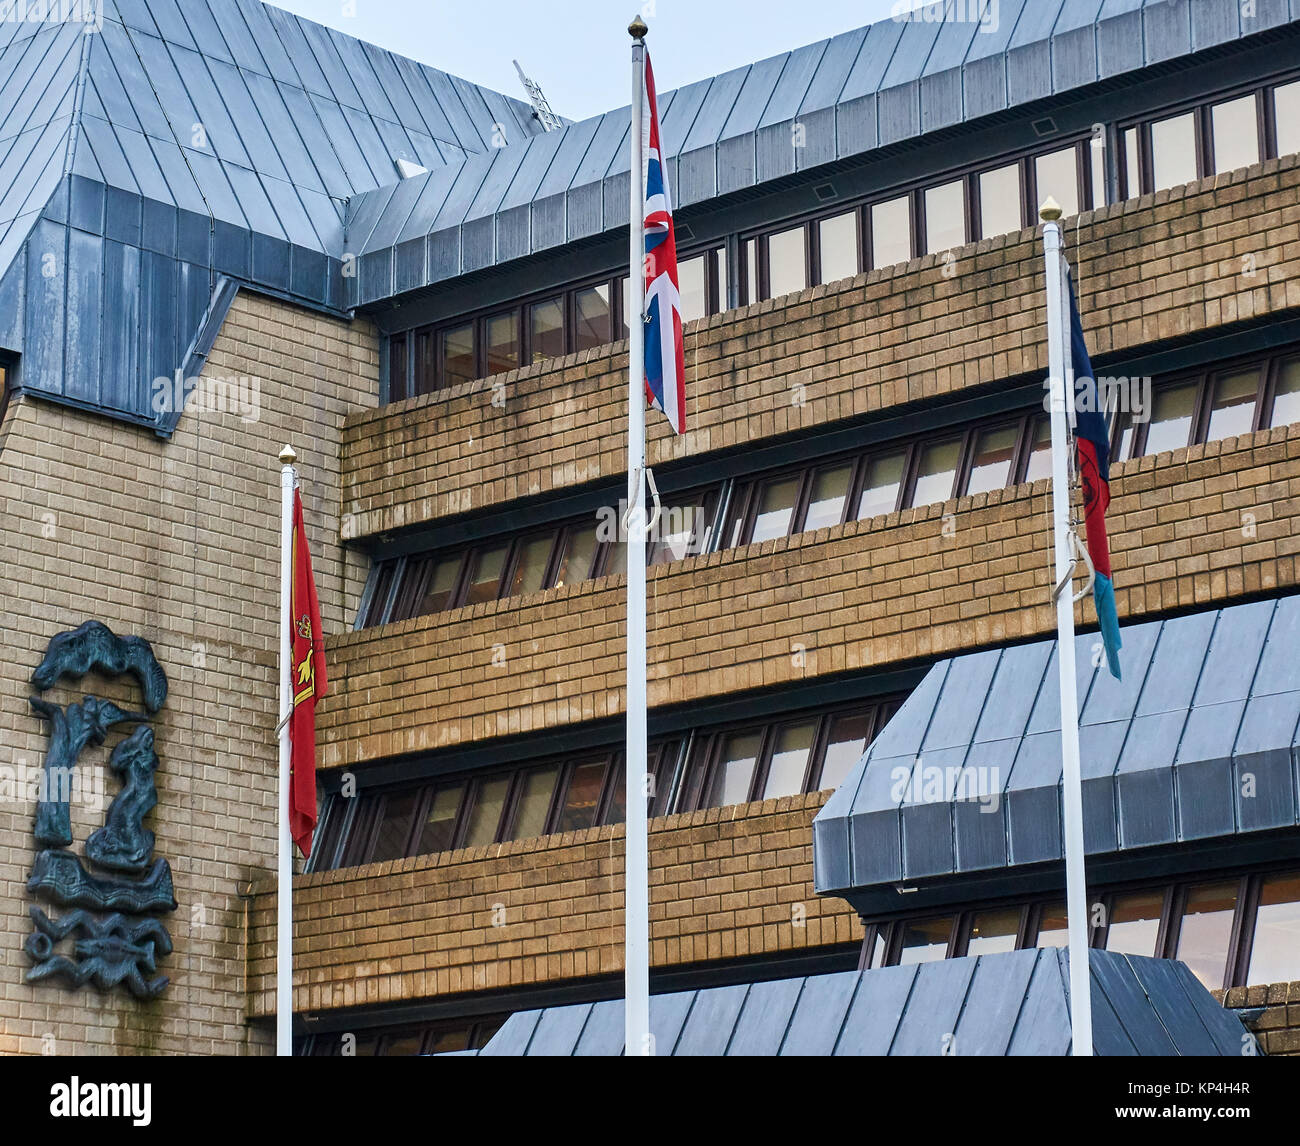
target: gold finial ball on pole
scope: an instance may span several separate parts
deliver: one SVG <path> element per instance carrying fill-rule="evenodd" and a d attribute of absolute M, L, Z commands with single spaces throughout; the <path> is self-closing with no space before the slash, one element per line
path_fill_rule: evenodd
<path fill-rule="evenodd" d="M 297 455 L 291 445 L 286 444 L 281 450 L 278 456 L 279 460 L 282 465 L 293 465 L 297 459 Z"/>
<path fill-rule="evenodd" d="M 1040 207 L 1039 213 L 1041 220 L 1049 222 L 1059 220 L 1063 214 L 1063 208 L 1050 194 Z"/>
<path fill-rule="evenodd" d="M 648 27 L 642 19 L 641 15 L 638 13 L 629 25 L 628 30 L 629 35 L 635 40 L 642 40 L 648 32 Z"/>

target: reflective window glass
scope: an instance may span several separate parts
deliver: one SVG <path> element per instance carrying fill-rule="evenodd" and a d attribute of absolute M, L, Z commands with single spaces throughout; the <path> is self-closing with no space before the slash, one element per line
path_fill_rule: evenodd
<path fill-rule="evenodd" d="M 626 573 L 627 546 L 625 541 L 618 541 L 608 545 L 608 553 L 601 576 L 612 576 L 621 575 Z"/>
<path fill-rule="evenodd" d="M 629 334 L 628 321 L 632 309 L 630 279 L 624 275 L 619 281 L 622 298 L 621 325 L 621 338 L 627 338 Z"/>
<path fill-rule="evenodd" d="M 912 256 L 911 227 L 911 197 L 905 196 L 892 200 L 875 204 L 870 208 L 872 266 L 878 268 L 908 261 Z"/>
<path fill-rule="evenodd" d="M 971 929 L 967 942 L 967 954 L 971 956 L 1011 951 L 1015 949 L 1022 911 L 1018 908 L 977 912 L 971 921 Z"/>
<path fill-rule="evenodd" d="M 579 290 L 574 294 L 575 323 L 575 341 L 574 350 L 583 350 L 609 343 L 612 338 L 612 319 L 610 289 L 606 283 Z"/>
<path fill-rule="evenodd" d="M 1040 911 L 1036 946 L 1040 948 L 1062 948 L 1068 946 L 1068 921 L 1065 903 L 1047 904 Z"/>
<path fill-rule="evenodd" d="M 581 764 L 574 768 L 567 787 L 556 827 L 559 832 L 572 831 L 590 827 L 595 824 L 599 800 L 606 770 L 606 762 L 601 760 Z"/>
<path fill-rule="evenodd" d="M 388 795 L 384 800 L 374 845 L 369 862 L 381 862 L 406 856 L 412 821 L 420 793 L 418 789 Z"/>
<path fill-rule="evenodd" d="M 446 330 L 441 333 L 441 385 L 445 387 L 473 380 L 476 376 L 474 348 L 474 328 L 472 323 Z"/>
<path fill-rule="evenodd" d="M 1154 956 L 1164 901 L 1164 891 L 1156 890 L 1126 894 L 1115 897 L 1111 907 L 1106 943 L 1107 950 L 1133 955 Z"/>
<path fill-rule="evenodd" d="M 712 786 L 706 806 L 726 806 L 745 802 L 748 798 L 761 741 L 760 732 L 745 732 L 728 735 L 724 740 L 717 764 Z"/>
<path fill-rule="evenodd" d="M 1256 99 L 1254 94 L 1214 106 L 1211 111 L 1215 171 L 1221 173 L 1256 165 L 1260 160 Z"/>
<path fill-rule="evenodd" d="M 559 587 L 587 579 L 590 575 L 597 544 L 595 525 L 581 528 L 570 528 L 565 534 L 562 551 L 554 581 L 554 587 Z"/>
<path fill-rule="evenodd" d="M 502 545 L 478 553 L 474 559 L 473 568 L 465 594 L 464 603 L 470 605 L 494 600 L 498 597 L 501 577 L 509 546 Z"/>
<path fill-rule="evenodd" d="M 960 455 L 961 443 L 959 439 L 925 446 L 921 452 L 912 504 L 918 506 L 944 501 L 951 497 Z"/>
<path fill-rule="evenodd" d="M 1270 425 L 1276 426 L 1284 425 L 1300 421 L 1300 358 L 1283 364 L 1279 369 L 1272 408 Z"/>
<path fill-rule="evenodd" d="M 762 798 L 769 799 L 796 794 L 803 791 L 804 779 L 816 729 L 816 721 L 802 724 L 784 726 L 777 731 Z"/>
<path fill-rule="evenodd" d="M 1105 137 L 1094 136 L 1089 143 L 1089 161 L 1091 173 L 1092 204 L 1095 209 L 1106 205 L 1108 198 L 1106 183 L 1105 158 L 1106 154 Z"/>
<path fill-rule="evenodd" d="M 967 493 L 975 494 L 1003 488 L 1009 483 L 1018 439 L 1018 427 L 1013 425 L 982 431 L 976 438 Z"/>
<path fill-rule="evenodd" d="M 393 403 L 407 398 L 408 348 L 408 337 L 392 337 L 389 342 L 389 389 L 388 400 Z M 5 384 L 5 370 L 0 366 L 0 392 Z"/>
<path fill-rule="evenodd" d="M 1277 156 L 1283 156 L 1300 152 L 1300 80 L 1277 88 L 1273 92 L 1274 101 Z"/>
<path fill-rule="evenodd" d="M 820 790 L 838 788 L 865 751 L 871 724 L 871 714 L 853 714 L 835 717 L 832 721 L 824 754 L 818 786 Z"/>
<path fill-rule="evenodd" d="M 926 189 L 924 193 L 925 213 L 926 254 L 942 253 L 965 244 L 966 240 L 965 196 L 964 181 L 959 180 L 940 186 Z"/>
<path fill-rule="evenodd" d="M 1259 386 L 1259 371 L 1255 369 L 1222 376 L 1213 382 L 1207 441 L 1214 441 L 1249 433 L 1253 430 L 1257 395 Z"/>
<path fill-rule="evenodd" d="M 417 842 L 416 854 L 427 854 L 449 850 L 453 846 L 456 821 L 464 788 L 463 782 L 452 785 L 440 787 L 434 794 Z"/>
<path fill-rule="evenodd" d="M 1137 128 L 1129 128 L 1123 132 L 1127 194 L 1129 198 L 1138 198 L 1141 193 L 1141 174 L 1139 158 L 1139 140 Z"/>
<path fill-rule="evenodd" d="M 558 773 L 558 765 L 530 771 L 524 778 L 516 812 L 513 833 L 514 838 L 529 838 L 544 834 L 546 823 Z"/>
<path fill-rule="evenodd" d="M 981 235 L 986 239 L 1019 230 L 1022 226 L 1020 164 L 1011 164 L 994 170 L 981 173 L 979 177 L 979 190 Z"/>
<path fill-rule="evenodd" d="M 912 965 L 945 958 L 952 928 L 951 916 L 929 919 L 907 921 L 901 924 L 902 934 L 899 965 Z"/>
<path fill-rule="evenodd" d="M 807 286 L 805 254 L 805 229 L 801 226 L 768 236 L 768 265 L 769 297 L 774 298 L 803 289 Z"/>
<path fill-rule="evenodd" d="M 465 847 L 483 846 L 496 841 L 509 784 L 508 777 L 497 777 L 478 783 L 473 799 L 465 841 Z"/>
<path fill-rule="evenodd" d="M 485 345 L 486 367 L 489 376 L 515 369 L 520 365 L 518 329 L 518 317 L 516 312 L 512 311 L 508 313 L 492 316 L 485 320 Z"/>
<path fill-rule="evenodd" d="M 820 282 L 829 283 L 854 276 L 858 273 L 858 240 L 856 212 L 848 212 L 818 222 L 820 266 Z"/>
<path fill-rule="evenodd" d="M 1154 192 L 1195 181 L 1198 177 L 1195 136 L 1195 118 L 1189 113 L 1151 124 Z"/>
<path fill-rule="evenodd" d="M 1251 949 L 1247 982 L 1249 986 L 1300 981 L 1300 872 L 1267 877 L 1263 882 Z"/>
<path fill-rule="evenodd" d="M 531 360 L 537 362 L 564 354 L 563 304 L 561 299 L 557 298 L 533 304 L 529 309 L 529 325 Z"/>
<path fill-rule="evenodd" d="M 1198 886 L 1188 889 L 1180 922 L 1176 958 L 1185 963 L 1208 989 L 1217 989 L 1224 986 L 1225 970 L 1238 896 L 1238 881 Z"/>
<path fill-rule="evenodd" d="M 807 532 L 839 524 L 842 518 L 852 476 L 852 466 L 846 465 L 818 471 L 814 476 L 803 528 Z"/>
<path fill-rule="evenodd" d="M 1050 421 L 1046 416 L 1035 419 L 1025 479 L 1029 483 L 1051 476 L 1051 432 Z"/>
<path fill-rule="evenodd" d="M 718 250 L 713 253 L 713 262 L 717 286 L 717 304 L 720 311 L 729 310 L 728 297 L 727 260 L 725 250 Z"/>
<path fill-rule="evenodd" d="M 678 274 L 683 323 L 704 317 L 708 313 L 704 255 L 679 262 Z"/>
<path fill-rule="evenodd" d="M 752 303 L 758 300 L 758 272 L 756 239 L 748 239 L 745 246 L 746 293 L 744 303 Z"/>
<path fill-rule="evenodd" d="M 418 608 L 418 615 L 426 615 L 439 612 L 449 607 L 462 559 L 456 556 L 442 559 L 434 563 L 427 587 Z"/>
<path fill-rule="evenodd" d="M 1050 194 L 1061 206 L 1066 217 L 1078 214 L 1080 210 L 1077 148 L 1071 147 L 1035 158 L 1035 172 L 1037 184 L 1037 197 L 1041 205 Z"/>
<path fill-rule="evenodd" d="M 874 458 L 870 461 L 859 502 L 857 516 L 859 520 L 893 512 L 897 506 L 900 487 L 903 479 L 907 454 L 899 452 Z"/>
<path fill-rule="evenodd" d="M 701 497 L 683 498 L 683 504 L 665 505 L 656 528 L 657 537 L 650 542 L 650 565 L 656 565 L 683 559 L 693 553 L 692 546 L 698 530 L 702 534 L 706 513 L 705 498 Z"/>
<path fill-rule="evenodd" d="M 1145 453 L 1149 455 L 1179 449 L 1188 445 L 1191 434 L 1198 386 L 1193 384 L 1157 389 L 1153 399 L 1151 419 L 1147 434 Z"/>
<path fill-rule="evenodd" d="M 758 492 L 758 505 L 750 541 L 755 542 L 786 536 L 789 532 L 799 486 L 798 476 L 763 483 Z"/>
<path fill-rule="evenodd" d="M 554 535 L 549 533 L 530 538 L 520 544 L 509 590 L 510 595 L 538 592 L 544 587 L 545 576 L 554 544 Z"/>

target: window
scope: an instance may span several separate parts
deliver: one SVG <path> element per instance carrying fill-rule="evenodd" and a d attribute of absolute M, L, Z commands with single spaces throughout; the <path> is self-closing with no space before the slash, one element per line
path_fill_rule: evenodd
<path fill-rule="evenodd" d="M 1006 487 L 1010 483 L 1020 435 L 1020 427 L 1015 424 L 982 431 L 977 435 L 966 493 L 975 494 Z"/>
<path fill-rule="evenodd" d="M 439 612 L 448 607 L 455 588 L 461 563 L 460 558 L 430 561 L 431 573 L 428 578 L 428 587 L 422 596 L 417 609 L 417 615 L 423 615 Z"/>
<path fill-rule="evenodd" d="M 561 587 L 568 584 L 585 580 L 592 575 L 598 547 L 595 526 L 571 526 L 562 533 L 557 567 L 552 583 L 553 587 Z"/>
<path fill-rule="evenodd" d="M 920 460 L 916 475 L 912 504 L 919 505 L 945 501 L 952 496 L 962 444 L 958 438 L 950 441 L 923 446 L 920 452 Z"/>
<path fill-rule="evenodd" d="M 555 541 L 555 532 L 548 532 L 525 540 L 518 546 L 509 587 L 509 596 L 540 591 L 544 586 Z"/>
<path fill-rule="evenodd" d="M 388 401 L 393 402 L 401 401 L 407 397 L 408 352 L 409 338 L 403 335 L 394 337 L 389 342 L 389 384 Z M 0 381 L 3 381 L 3 369 L 0 367 Z"/>
<path fill-rule="evenodd" d="M 980 226 L 982 238 L 988 238 L 1020 230 L 1022 226 L 1022 198 L 1020 164 L 1011 164 L 980 174 L 979 180 Z"/>
<path fill-rule="evenodd" d="M 815 472 L 802 529 L 807 532 L 840 524 L 843 518 L 853 474 L 853 467 L 849 465 L 820 469 Z"/>
<path fill-rule="evenodd" d="M 528 309 L 530 360 L 535 363 L 565 354 L 563 301 L 557 298 L 532 304 Z"/>
<path fill-rule="evenodd" d="M 1188 113 L 1153 123 L 1150 128 L 1152 181 L 1151 190 L 1158 191 L 1195 181 L 1198 177 L 1195 115 Z"/>
<path fill-rule="evenodd" d="M 828 283 L 855 276 L 859 269 L 857 212 L 853 211 L 821 220 L 818 225 L 818 244 L 820 272 L 818 278 L 819 283 Z"/>
<path fill-rule="evenodd" d="M 1151 956 L 1157 954 L 1157 939 L 1159 935 L 1165 897 L 1163 890 L 1139 892 L 1115 897 L 1109 905 L 1105 945 L 1106 949 L 1127 954 Z"/>
<path fill-rule="evenodd" d="M 792 477 L 765 483 L 760 487 L 756 514 L 749 536 L 749 542 L 759 542 L 773 538 L 786 536 L 790 531 L 794 513 L 799 483 L 797 478 Z"/>
<path fill-rule="evenodd" d="M 1273 96 L 1274 116 L 1274 128 L 1276 144 L 1273 154 L 1279 156 L 1300 153 L 1300 80 L 1274 88 Z"/>
<path fill-rule="evenodd" d="M 859 519 L 872 517 L 892 512 L 898 507 L 908 454 L 900 451 L 873 458 L 868 464 L 867 472 L 859 502 L 857 515 Z"/>
<path fill-rule="evenodd" d="M 886 202 L 874 204 L 870 209 L 871 225 L 871 248 L 872 266 L 878 268 L 908 261 L 912 256 L 911 196 L 904 196 Z"/>
<path fill-rule="evenodd" d="M 573 349 L 578 351 L 603 345 L 613 341 L 612 313 L 610 289 L 607 283 L 577 291 L 574 297 L 575 315 L 575 334 Z"/>
<path fill-rule="evenodd" d="M 1278 426 L 1300 421 L 1300 359 L 1296 359 L 1281 365 L 1274 395 L 1269 425 Z"/>
<path fill-rule="evenodd" d="M 443 331 L 441 335 L 440 358 L 440 388 L 472 380 L 476 376 L 475 363 L 474 333 L 472 324 Z"/>
<path fill-rule="evenodd" d="M 1152 454 L 1179 449 L 1188 445 L 1193 425 L 1197 393 L 1196 385 L 1182 385 L 1163 388 L 1154 395 L 1151 421 L 1147 428 L 1144 453 Z"/>
<path fill-rule="evenodd" d="M 679 262 L 678 274 L 683 322 L 688 322 L 705 316 L 709 313 L 704 255 Z"/>
<path fill-rule="evenodd" d="M 1024 481 L 1031 482 L 1051 476 L 1051 429 L 1049 417 L 1039 417 L 1033 421 L 1033 435 L 1030 443 Z"/>
<path fill-rule="evenodd" d="M 1200 885 L 1189 889 L 1184 894 L 1175 957 L 1187 964 L 1200 981 L 1212 990 L 1220 987 L 1224 981 L 1238 897 L 1239 881 Z"/>
<path fill-rule="evenodd" d="M 1254 428 L 1256 401 L 1260 378 L 1258 369 L 1233 373 L 1219 377 L 1213 384 L 1206 441 L 1213 441 L 1248 433 Z"/>
<path fill-rule="evenodd" d="M 1141 180 L 1140 145 L 1139 131 L 1137 127 L 1125 129 L 1123 136 L 1125 161 L 1123 194 L 1130 198 L 1137 198 L 1144 192 Z"/>
<path fill-rule="evenodd" d="M 948 951 L 953 922 L 951 917 L 944 916 L 934 918 L 903 922 L 897 962 L 901 965 L 913 965 L 945 958 Z"/>
<path fill-rule="evenodd" d="M 1258 907 L 1255 914 L 1247 983 L 1254 984 L 1295 981 L 1300 978 L 1300 871 L 1265 878 L 1259 891 Z"/>
<path fill-rule="evenodd" d="M 508 546 L 502 545 L 478 553 L 473 559 L 472 568 L 464 595 L 464 604 L 471 605 L 494 600 L 500 595 L 500 583 L 502 573 L 509 550 Z"/>
<path fill-rule="evenodd" d="M 1160 886 L 1089 892 L 1089 903 L 1102 903 L 1110 923 L 1093 930 L 1089 944 L 1122 953 L 1182 960 L 1208 989 L 1288 983 L 1300 976 L 1300 871 L 1273 871 L 1223 875 Z M 953 941 L 947 942 L 952 916 L 927 914 L 866 921 L 862 965 L 877 966 L 1024 948 L 1067 947 L 1068 929 L 1064 902 L 1048 901 L 983 905 L 960 916 Z"/>
<path fill-rule="evenodd" d="M 487 377 L 515 369 L 520 365 L 519 344 L 519 322 L 517 313 L 513 311 L 489 317 L 485 322 L 485 368 Z"/>
<path fill-rule="evenodd" d="M 776 297 L 801 290 L 807 286 L 805 229 L 801 226 L 771 235 L 767 242 L 768 267 L 768 286 L 767 297 Z"/>
<path fill-rule="evenodd" d="M 1035 162 L 1036 196 L 1040 204 L 1050 195 L 1060 204 L 1065 216 L 1077 215 L 1082 208 L 1079 186 L 1078 148 L 1073 146 L 1037 158 Z"/>
<path fill-rule="evenodd" d="M 505 1022 L 508 1014 L 474 1018 L 442 1020 L 418 1026 L 405 1026 L 350 1034 L 347 1045 L 350 1054 L 364 1057 L 377 1056 L 390 1057 L 440 1054 L 454 1051 L 482 1049 Z M 294 1039 L 294 1054 L 299 1056 L 322 1057 L 337 1057 L 343 1055 L 344 1037 L 342 1033 L 320 1033 Z"/>
<path fill-rule="evenodd" d="M 318 871 L 338 862 L 345 867 L 622 822 L 625 815 L 625 776 L 621 749 L 611 748 L 578 756 L 524 759 L 505 767 L 443 775 L 423 785 L 407 785 L 349 797 L 334 795 L 324 801 L 320 848 L 314 854 Z M 653 816 L 810 792 L 841 780 L 902 701 L 898 696 L 745 725 L 698 730 L 690 735 L 691 752 L 679 736 L 650 743 L 646 765 L 655 785 L 649 811 Z"/>
<path fill-rule="evenodd" d="M 965 181 L 958 181 L 925 190 L 925 212 L 926 254 L 942 253 L 965 244 L 967 237 L 966 230 Z"/>
<path fill-rule="evenodd" d="M 1214 170 L 1221 173 L 1255 165 L 1260 161 L 1261 153 L 1256 95 L 1250 95 L 1213 106 L 1211 113 Z"/>

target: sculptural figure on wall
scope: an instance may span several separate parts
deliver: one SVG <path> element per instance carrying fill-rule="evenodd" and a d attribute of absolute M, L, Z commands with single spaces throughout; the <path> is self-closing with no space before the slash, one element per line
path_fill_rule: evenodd
<path fill-rule="evenodd" d="M 156 914 L 177 908 L 168 861 L 153 856 L 155 836 L 142 822 L 158 803 L 154 777 L 159 764 L 153 730 L 145 722 L 165 703 L 168 681 L 148 642 L 135 636 L 119 637 L 100 621 L 87 621 L 76 629 L 54 635 L 31 683 L 44 692 L 66 677 L 76 681 L 91 672 L 108 677 L 130 674 L 140 685 L 146 713 L 130 712 L 93 694 L 63 707 L 39 696 L 29 698 L 33 709 L 48 721 L 49 737 L 35 819 L 37 854 L 26 886 L 30 894 L 69 911 L 55 919 L 34 904 L 29 911 L 35 928 L 23 946 L 33 965 L 26 974 L 28 982 L 61 982 L 73 988 L 89 983 L 103 992 L 121 985 L 138 998 L 157 998 L 169 980 L 155 974 L 157 959 L 173 950 L 169 934 Z M 84 849 L 91 871 L 74 852 L 70 810 L 71 778 L 85 748 L 102 745 L 111 727 L 134 720 L 138 725 L 113 748 L 108 765 L 122 785 L 108 808 L 103 825 L 91 834 Z M 71 953 L 59 953 L 57 945 L 71 937 Z"/>

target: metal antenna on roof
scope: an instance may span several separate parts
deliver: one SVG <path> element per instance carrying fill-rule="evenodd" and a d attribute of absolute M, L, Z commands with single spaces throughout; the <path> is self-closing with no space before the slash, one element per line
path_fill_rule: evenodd
<path fill-rule="evenodd" d="M 561 120 L 552 110 L 540 86 L 525 74 L 518 61 L 513 62 L 521 82 L 534 109 L 534 115 L 540 122 L 544 131 L 548 132 L 560 129 L 563 125 Z"/>

